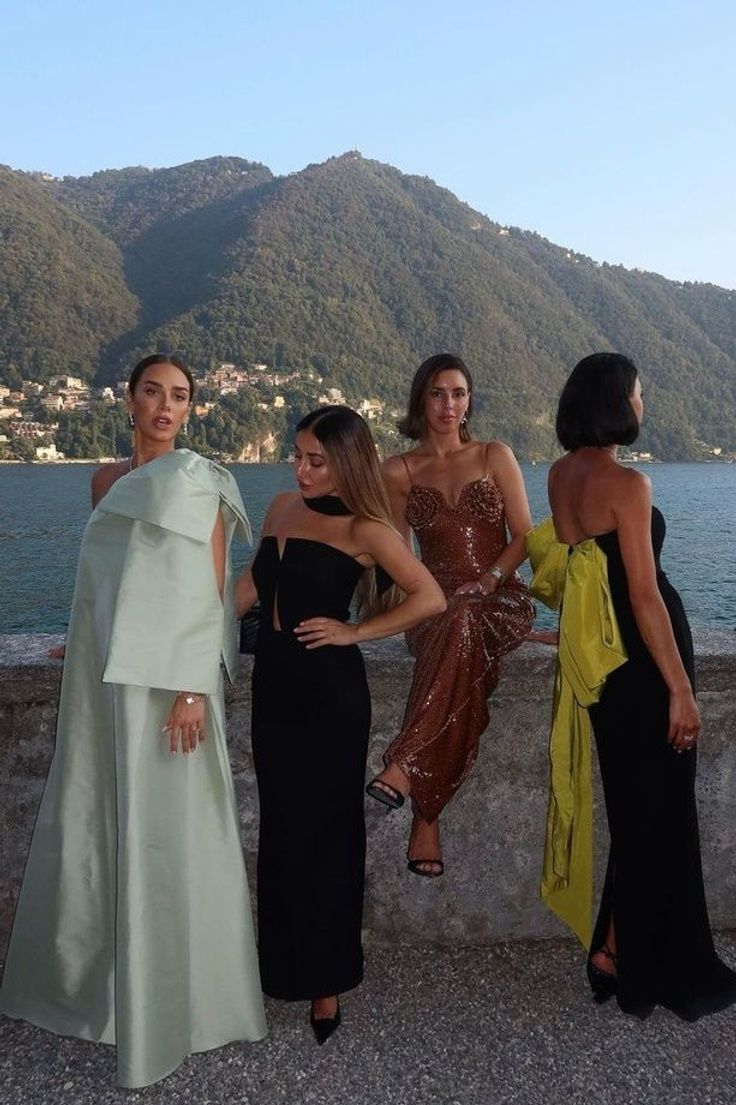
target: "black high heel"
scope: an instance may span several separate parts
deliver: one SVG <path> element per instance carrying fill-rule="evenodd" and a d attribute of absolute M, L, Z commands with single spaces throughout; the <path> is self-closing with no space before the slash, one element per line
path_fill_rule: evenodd
<path fill-rule="evenodd" d="M 341 1012 L 339 998 L 338 998 L 336 1012 L 334 1016 L 329 1018 L 315 1018 L 313 1005 L 310 1013 L 310 1024 L 318 1045 L 323 1045 L 341 1024 Z"/>
<path fill-rule="evenodd" d="M 594 965 L 589 958 L 587 965 L 587 975 L 594 999 L 597 1003 L 602 1004 L 617 992 L 617 974 L 604 971 Z M 601 953 L 616 966 L 617 962 L 616 954 L 612 952 L 608 946 L 605 944 L 596 951 Z"/>
<path fill-rule="evenodd" d="M 391 809 L 397 809 L 402 807 L 405 802 L 405 797 L 398 789 L 383 781 L 376 777 L 366 787 L 366 793 L 377 801 L 385 805 Z"/>
<path fill-rule="evenodd" d="M 440 877 L 444 874 L 444 862 L 438 858 L 415 859 L 411 859 L 407 857 L 407 866 L 408 870 L 417 875 L 432 879 Z M 434 865 L 439 870 L 426 870 L 422 869 L 422 865 L 428 864 Z"/>

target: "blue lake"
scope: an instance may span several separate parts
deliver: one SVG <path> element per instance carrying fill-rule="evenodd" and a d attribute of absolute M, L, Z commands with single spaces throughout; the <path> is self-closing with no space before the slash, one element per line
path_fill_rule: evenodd
<path fill-rule="evenodd" d="M 0 606 L 0 633 L 65 631 L 74 583 L 79 544 L 89 512 L 89 482 L 95 464 L 55 465 L 0 465 L 0 579 L 3 585 Z M 655 500 L 667 519 L 668 531 L 662 558 L 663 566 L 681 594 L 692 625 L 736 630 L 736 464 L 658 464 L 642 466 L 653 482 Z M 232 467 L 256 533 L 270 500 L 278 491 L 295 487 L 289 465 L 236 465 Z M 528 466 L 523 468 L 535 521 L 546 516 L 546 465 Z M 248 562 L 250 554 L 246 547 L 236 547 L 234 559 L 238 568 Z"/>

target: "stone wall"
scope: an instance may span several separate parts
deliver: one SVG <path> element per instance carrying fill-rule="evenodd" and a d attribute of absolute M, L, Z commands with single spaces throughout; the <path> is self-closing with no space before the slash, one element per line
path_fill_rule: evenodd
<path fill-rule="evenodd" d="M 554 661 L 553 649 L 529 643 L 506 659 L 501 683 L 490 703 L 491 718 L 474 772 L 442 817 L 445 877 L 435 880 L 420 879 L 406 871 L 405 850 L 411 815 L 407 808 L 389 813 L 367 798 L 368 852 L 365 922 L 367 939 L 387 943 L 475 944 L 559 934 L 563 927 L 537 900 L 547 792 L 547 742 Z M 4 950 L 27 847 L 50 758 L 61 664 L 47 659 L 47 648 L 59 639 L 45 636 L 0 637 L 0 955 Z M 736 928 L 736 634 L 715 631 L 696 634 L 699 694 L 704 723 L 699 770 L 699 798 L 706 888 L 714 927 Z M 381 753 L 399 726 L 410 680 L 412 662 L 400 640 L 368 644 L 364 650 L 373 699 L 373 725 L 369 772 L 380 770 Z M 249 660 L 244 660 L 241 678 L 228 692 L 229 738 L 250 879 L 254 890 L 258 810 L 249 739 Z M 599 800 L 597 810 L 598 864 L 602 866 L 606 847 L 605 819 Z"/>

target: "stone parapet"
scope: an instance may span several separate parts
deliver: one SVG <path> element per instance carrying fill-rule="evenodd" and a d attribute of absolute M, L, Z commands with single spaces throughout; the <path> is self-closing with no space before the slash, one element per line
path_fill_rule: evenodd
<path fill-rule="evenodd" d="M 474 772 L 441 817 L 446 876 L 435 880 L 421 879 L 406 871 L 405 854 L 410 818 L 408 807 L 393 813 L 367 798 L 368 854 L 365 918 L 366 939 L 389 944 L 480 944 L 561 934 L 562 927 L 537 898 L 547 798 L 547 745 L 555 651 L 540 644 L 527 644 L 505 659 L 501 683 L 490 701 L 491 718 Z M 48 659 L 46 650 L 60 638 L 36 635 L 0 637 L 0 955 L 4 950 L 28 844 L 51 755 L 61 664 Z M 698 786 L 705 881 L 713 926 L 717 928 L 736 928 L 736 634 L 718 630 L 695 633 L 699 700 L 704 721 Z M 363 650 L 374 704 L 369 773 L 380 771 L 382 752 L 399 729 L 413 665 L 401 639 L 369 644 Z M 250 744 L 250 659 L 245 657 L 240 679 L 227 693 L 230 754 L 236 785 L 248 872 L 254 891 L 258 811 Z M 598 869 L 602 870 L 606 849 L 605 815 L 598 797 L 596 819 Z"/>

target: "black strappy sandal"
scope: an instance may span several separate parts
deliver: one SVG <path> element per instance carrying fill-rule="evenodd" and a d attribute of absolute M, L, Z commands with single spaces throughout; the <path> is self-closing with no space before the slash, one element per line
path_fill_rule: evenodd
<path fill-rule="evenodd" d="M 377 801 L 392 809 L 399 809 L 405 804 L 405 796 L 396 788 L 376 777 L 366 787 L 366 793 Z"/>
<path fill-rule="evenodd" d="M 441 877 L 444 873 L 444 861 L 434 858 L 427 859 L 407 859 L 407 866 L 408 870 L 417 875 L 431 879 Z M 421 869 L 422 864 L 432 864 L 440 870 L 429 871 Z"/>
<path fill-rule="evenodd" d="M 593 964 L 590 958 L 587 964 L 587 973 L 594 999 L 597 1003 L 602 1004 L 615 994 L 617 989 L 617 974 L 604 971 Z M 594 954 L 600 953 L 617 968 L 617 955 L 604 943 Z"/>

